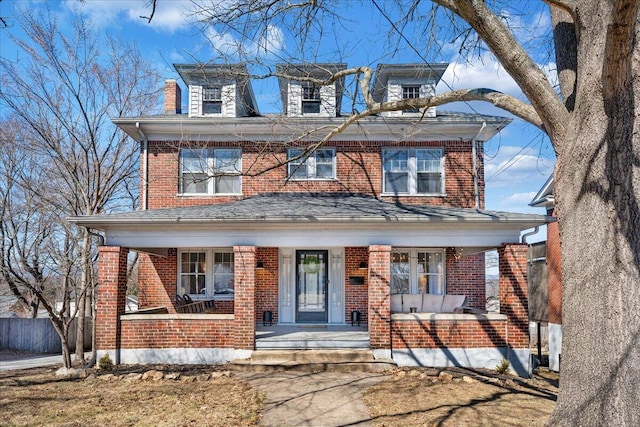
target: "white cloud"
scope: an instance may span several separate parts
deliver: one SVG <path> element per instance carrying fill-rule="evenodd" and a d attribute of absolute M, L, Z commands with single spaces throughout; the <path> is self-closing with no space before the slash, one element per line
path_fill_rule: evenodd
<path fill-rule="evenodd" d="M 537 193 L 537 192 L 533 191 L 532 192 L 516 193 L 512 194 L 505 198 L 506 203 L 527 204 L 534 198 Z"/>
<path fill-rule="evenodd" d="M 534 178 L 546 179 L 552 172 L 555 161 L 553 158 L 546 157 L 542 155 L 537 147 L 502 146 L 498 150 L 496 156 L 485 161 L 485 178 L 487 188 L 513 188 L 517 185 L 528 185 Z M 538 188 L 528 189 L 532 191 Z"/>
<path fill-rule="evenodd" d="M 159 1 L 151 23 L 141 17 L 149 17 L 152 11 L 150 3 L 146 0 L 123 0 L 101 1 L 88 1 L 80 4 L 77 0 L 64 0 L 63 4 L 66 9 L 71 10 L 76 9 L 87 16 L 99 28 L 118 27 L 131 23 L 148 26 L 152 30 L 172 33 L 186 24 L 185 14 L 189 6 L 189 2 L 183 1 Z"/>
<path fill-rule="evenodd" d="M 444 74 L 440 83 L 437 88 L 437 92 L 442 92 L 453 89 L 472 88 L 489 88 L 518 97 L 523 99 L 522 92 L 516 83 L 504 69 L 501 64 L 494 59 L 492 55 L 487 53 L 478 58 L 474 58 L 470 60 L 458 57 L 449 67 Z"/>

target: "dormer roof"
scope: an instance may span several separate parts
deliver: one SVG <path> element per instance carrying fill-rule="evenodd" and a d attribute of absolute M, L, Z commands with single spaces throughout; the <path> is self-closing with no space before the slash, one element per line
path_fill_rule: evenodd
<path fill-rule="evenodd" d="M 447 63 L 408 63 L 406 64 L 378 64 L 374 79 L 372 91 L 372 96 L 376 102 L 381 102 L 384 100 L 388 86 L 388 82 L 390 77 L 418 81 L 431 84 L 435 87 L 441 79 L 449 64 Z"/>
<path fill-rule="evenodd" d="M 226 81 L 234 81 L 237 87 L 240 100 L 246 108 L 248 115 L 259 115 L 259 111 L 247 69 L 246 64 L 215 64 L 208 63 L 204 64 L 174 64 L 175 68 L 187 86 L 214 86 Z"/>
<path fill-rule="evenodd" d="M 289 116 L 289 85 L 290 81 L 302 78 L 311 78 L 325 80 L 337 72 L 346 69 L 347 64 L 343 63 L 318 63 L 292 64 L 286 63 L 276 65 L 276 71 L 278 75 L 278 79 L 284 114 Z M 339 115 L 344 86 L 344 77 L 335 81 L 335 107 Z"/>

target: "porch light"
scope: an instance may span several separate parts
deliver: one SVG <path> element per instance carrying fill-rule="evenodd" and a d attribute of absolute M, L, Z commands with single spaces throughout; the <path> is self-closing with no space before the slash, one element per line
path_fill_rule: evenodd
<path fill-rule="evenodd" d="M 256 265 L 256 269 L 262 269 L 266 268 L 264 266 L 264 262 L 262 261 L 257 261 Z"/>
<path fill-rule="evenodd" d="M 365 261 L 361 261 L 359 265 L 359 269 L 367 269 L 368 267 L 367 262 Z"/>

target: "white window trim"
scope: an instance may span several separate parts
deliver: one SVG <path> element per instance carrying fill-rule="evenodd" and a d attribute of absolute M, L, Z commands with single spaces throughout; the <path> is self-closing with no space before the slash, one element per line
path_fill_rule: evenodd
<path fill-rule="evenodd" d="M 388 196 L 393 195 L 420 196 L 418 197 L 431 196 L 446 196 L 445 187 L 445 153 L 443 147 L 425 147 L 397 148 L 389 147 L 382 149 L 382 195 Z M 441 155 L 440 156 L 441 192 L 427 193 L 418 193 L 417 190 L 418 185 L 417 156 L 415 152 L 419 150 L 439 150 Z M 385 187 L 386 178 L 385 161 L 387 151 L 403 151 L 401 150 L 408 151 L 408 181 L 407 186 L 408 192 L 396 193 L 392 191 L 388 191 Z"/>
<path fill-rule="evenodd" d="M 209 147 L 201 149 L 206 151 L 207 181 L 207 192 L 199 193 L 184 192 L 183 185 L 183 177 L 182 150 L 198 150 L 198 148 L 184 148 L 179 150 L 179 188 L 178 193 L 180 196 L 191 197 L 214 196 L 243 195 L 242 187 L 243 181 L 241 172 L 216 175 L 215 173 L 211 174 L 209 173 L 214 170 L 215 158 L 215 150 L 237 150 L 240 152 L 239 161 L 239 167 L 242 171 L 242 149 L 235 147 Z M 215 192 L 215 178 L 222 175 L 227 176 L 238 176 L 240 181 L 239 192 L 235 193 L 229 193 Z"/>
<path fill-rule="evenodd" d="M 409 290 L 411 294 L 416 294 L 421 293 L 418 276 L 418 252 L 436 253 L 440 253 L 442 258 L 442 275 L 444 295 L 447 291 L 446 256 L 446 252 L 444 248 L 406 248 L 394 247 L 391 252 L 405 252 L 409 253 L 409 263 L 410 267 L 409 274 Z"/>
<path fill-rule="evenodd" d="M 293 177 L 290 172 L 291 172 L 292 163 L 287 163 L 287 178 L 291 181 L 331 181 L 336 180 L 337 170 L 336 153 L 336 149 L 332 147 L 322 147 L 321 150 L 332 150 L 332 176 L 328 178 L 320 177 L 315 177 L 316 171 L 316 151 L 310 154 L 304 162 L 299 166 L 300 168 L 306 165 L 307 171 L 307 175 L 310 175 L 310 171 L 313 172 L 313 176 L 304 178 L 300 177 Z M 287 150 L 287 161 L 291 158 L 290 151 L 297 150 L 305 150 L 302 148 L 291 148 Z"/>
<path fill-rule="evenodd" d="M 181 288 L 182 270 L 182 254 L 187 253 L 201 252 L 205 253 L 205 284 L 206 294 L 188 294 L 194 300 L 208 300 L 212 299 L 219 300 L 234 300 L 234 294 L 227 294 L 215 295 L 214 290 L 214 259 L 216 253 L 229 253 L 233 254 L 233 248 L 183 248 L 178 250 L 177 263 L 177 278 L 176 291 L 178 295 L 182 296 Z M 235 270 L 234 272 L 234 282 L 235 280 Z"/>

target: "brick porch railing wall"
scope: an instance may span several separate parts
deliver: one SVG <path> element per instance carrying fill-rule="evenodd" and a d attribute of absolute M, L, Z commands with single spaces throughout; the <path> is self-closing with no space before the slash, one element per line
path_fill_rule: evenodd
<path fill-rule="evenodd" d="M 369 260 L 368 265 L 369 269 L 368 310 L 369 314 L 368 321 L 371 348 L 375 350 L 380 349 L 391 349 L 390 334 L 391 319 L 390 306 L 390 272 L 391 246 L 383 245 L 373 245 L 369 247 Z"/>
<path fill-rule="evenodd" d="M 241 349 L 254 350 L 255 322 L 255 279 L 256 257 L 256 246 L 234 246 L 234 298 L 235 302 L 234 315 L 234 326 L 235 348 Z"/>
<path fill-rule="evenodd" d="M 167 256 L 158 256 L 142 253 L 139 254 L 138 295 L 139 308 L 142 309 L 152 307 L 166 307 L 170 313 L 175 313 L 175 298 L 177 291 L 177 248 L 169 248 L 167 251 Z"/>
<path fill-rule="evenodd" d="M 486 307 L 486 286 L 485 257 L 484 253 L 469 255 L 461 254 L 457 254 L 454 248 L 447 248 L 446 253 L 446 290 L 447 294 L 460 295 L 466 295 L 468 300 L 468 306 L 484 310 Z"/>
<path fill-rule="evenodd" d="M 234 319 L 214 319 L 196 318 L 203 315 L 193 315 L 189 318 L 177 319 L 143 319 L 130 320 L 125 318 L 121 323 L 121 348 L 128 349 L 200 348 L 234 348 Z"/>
<path fill-rule="evenodd" d="M 524 244 L 504 244 L 498 249 L 499 263 L 499 286 L 500 312 L 506 315 L 508 320 L 508 345 L 512 348 L 529 348 L 528 300 L 527 275 L 527 266 L 528 246 Z"/>
<path fill-rule="evenodd" d="M 452 320 L 402 320 L 394 321 L 392 327 L 392 341 L 394 349 L 403 349 L 407 348 L 420 349 L 444 349 L 449 348 L 453 349 L 468 348 L 502 348 L 506 346 L 507 321 L 503 319 L 492 320 L 479 318 L 469 315 L 460 315 L 460 319 Z"/>
<path fill-rule="evenodd" d="M 96 349 L 101 350 L 113 350 L 119 348 L 120 344 L 121 333 L 119 316 L 125 312 L 127 273 L 127 260 L 129 249 L 111 246 L 100 246 L 99 251 L 98 278 L 98 292 L 96 322 Z"/>

